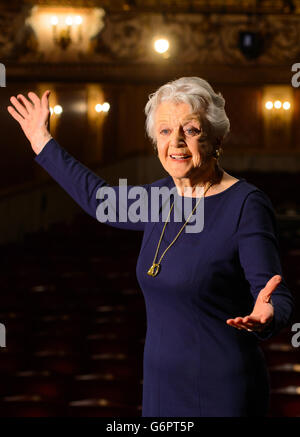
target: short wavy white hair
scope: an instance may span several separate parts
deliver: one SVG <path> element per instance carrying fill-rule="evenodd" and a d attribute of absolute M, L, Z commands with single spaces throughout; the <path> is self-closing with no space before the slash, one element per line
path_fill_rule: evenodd
<path fill-rule="evenodd" d="M 201 78 L 197 77 L 183 77 L 176 80 L 168 82 L 162 86 L 155 92 L 149 95 L 149 99 L 145 107 L 146 121 L 146 132 L 156 148 L 155 123 L 155 112 L 159 104 L 165 101 L 171 101 L 177 103 L 186 103 L 190 105 L 192 112 L 199 113 L 202 123 L 202 127 L 205 134 L 210 135 L 213 142 L 220 143 L 220 141 L 226 137 L 230 130 L 230 123 L 225 111 L 225 100 L 220 92 L 216 94 L 208 82 Z"/>

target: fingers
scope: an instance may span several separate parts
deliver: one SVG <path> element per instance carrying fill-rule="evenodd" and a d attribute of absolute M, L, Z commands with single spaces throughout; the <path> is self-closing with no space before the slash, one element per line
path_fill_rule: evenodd
<path fill-rule="evenodd" d="M 24 122 L 24 119 L 12 106 L 8 106 L 7 109 L 10 114 L 11 114 L 13 118 L 21 124 Z"/>
<path fill-rule="evenodd" d="M 244 324 L 242 320 L 243 320 L 242 317 L 236 317 L 235 319 L 231 319 L 227 320 L 227 324 L 228 324 L 238 329 L 248 329 L 248 325 Z"/>
<path fill-rule="evenodd" d="M 29 92 L 28 95 L 30 99 L 31 99 L 35 106 L 40 106 L 40 100 L 38 96 L 33 92 Z"/>
<path fill-rule="evenodd" d="M 259 319 L 251 317 L 252 316 L 247 316 L 243 318 L 243 322 L 247 327 L 252 329 L 255 330 L 260 330 L 265 328 L 269 321 L 267 318 L 268 317 L 261 316 Z"/>
<path fill-rule="evenodd" d="M 45 109 L 49 110 L 49 103 L 48 98 L 50 94 L 49 90 L 44 92 L 41 101 L 39 98 L 34 92 L 29 92 L 28 95 L 30 99 L 29 101 L 23 94 L 18 94 L 17 97 L 13 96 L 10 99 L 11 102 L 15 108 L 15 109 L 11 106 L 7 107 L 10 114 L 19 122 L 23 120 L 31 113 L 34 108 L 39 108 L 42 100 Z M 21 119 L 20 117 L 21 114 Z"/>
<path fill-rule="evenodd" d="M 262 318 L 259 319 L 254 317 L 250 315 L 243 318 L 243 323 L 244 323 L 255 326 L 255 325 L 259 325 L 260 323 L 264 323 Z"/>
<path fill-rule="evenodd" d="M 50 90 L 48 90 L 44 92 L 42 98 L 41 97 L 42 106 L 48 109 L 49 109 L 49 101 L 48 99 L 50 94 Z"/>
<path fill-rule="evenodd" d="M 32 103 L 30 103 L 26 97 L 21 94 L 17 95 L 18 99 L 22 101 L 22 102 L 25 106 L 28 112 L 28 113 L 32 111 L 33 107 Z"/>
<path fill-rule="evenodd" d="M 12 96 L 10 99 L 11 102 L 15 107 L 20 114 L 25 118 L 28 116 L 28 112 L 25 107 L 21 104 L 15 96 Z"/>
<path fill-rule="evenodd" d="M 270 320 L 265 319 L 267 318 L 261 317 L 260 319 L 256 319 L 250 316 L 247 316 L 243 318 L 241 317 L 237 317 L 234 319 L 229 319 L 225 322 L 229 325 L 234 327 L 238 329 L 243 329 L 255 331 L 260 331 L 264 329 L 270 322 Z"/>
<path fill-rule="evenodd" d="M 255 325 L 253 324 L 238 322 L 234 322 L 228 322 L 226 323 L 233 327 L 240 330 L 243 329 L 247 330 L 248 331 L 258 331 L 262 329 L 260 325 L 259 327 L 256 323 Z"/>
<path fill-rule="evenodd" d="M 279 275 L 274 275 L 267 283 L 265 287 L 261 290 L 262 296 L 263 301 L 267 303 L 269 302 L 271 295 L 277 287 L 281 281 L 282 279 L 283 278 Z"/>

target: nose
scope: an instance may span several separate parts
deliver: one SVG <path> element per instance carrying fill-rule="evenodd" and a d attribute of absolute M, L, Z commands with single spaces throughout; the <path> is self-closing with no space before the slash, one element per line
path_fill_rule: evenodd
<path fill-rule="evenodd" d="M 184 134 L 183 129 L 181 128 L 177 129 L 174 129 L 170 137 L 170 145 L 173 147 L 179 147 L 183 145 L 183 146 L 185 145 Z"/>

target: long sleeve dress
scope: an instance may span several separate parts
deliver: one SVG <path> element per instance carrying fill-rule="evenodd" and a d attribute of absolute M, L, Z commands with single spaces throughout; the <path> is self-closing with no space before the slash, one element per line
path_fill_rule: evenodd
<path fill-rule="evenodd" d="M 52 138 L 34 160 L 45 169 L 87 213 L 98 220 L 106 208 L 100 209 L 108 198 L 99 194 L 99 189 L 108 188 L 114 193 L 117 202 L 107 224 L 123 229 L 143 231 L 143 238 L 136 268 L 136 274 L 145 300 L 147 324 L 143 364 L 143 384 L 142 417 L 220 417 L 263 416 L 267 414 L 269 399 L 269 375 L 259 342 L 273 336 L 290 323 L 294 309 L 294 299 L 283 276 L 280 262 L 275 214 L 268 196 L 258 188 L 242 178 L 222 192 L 202 198 L 204 226 L 200 232 L 183 232 L 162 258 L 159 274 L 154 277 L 146 274 L 152 264 L 165 221 L 172 202 L 183 202 L 183 197 L 177 193 L 173 178 L 169 176 L 149 184 L 141 185 L 143 206 L 151 208 L 158 207 L 160 220 L 125 220 L 126 212 L 135 207 L 134 203 L 139 196 L 126 200 L 120 194 L 120 186 L 109 187 L 108 183 L 79 162 Z M 258 294 L 270 278 L 279 273 L 283 279 L 272 295 L 274 319 L 262 332 L 239 330 L 225 323 L 227 319 L 250 314 Z M 188 215 L 182 215 L 182 221 L 178 220 L 178 211 L 183 211 L 183 203 L 182 209 L 174 207 L 164 233 L 156 261 L 177 234 Z M 173 193 L 168 202 L 162 196 L 155 201 L 151 196 L 151 190 L 166 187 Z M 189 213 L 198 199 L 190 197 L 190 208 Z M 127 194 L 132 187 L 126 186 Z"/>

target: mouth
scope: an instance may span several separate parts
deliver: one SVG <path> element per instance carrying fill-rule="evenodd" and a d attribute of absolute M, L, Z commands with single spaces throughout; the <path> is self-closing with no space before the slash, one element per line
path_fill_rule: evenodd
<path fill-rule="evenodd" d="M 184 161 L 188 160 L 193 156 L 186 154 L 171 154 L 168 156 L 172 159 L 170 160 L 177 161 Z"/>

